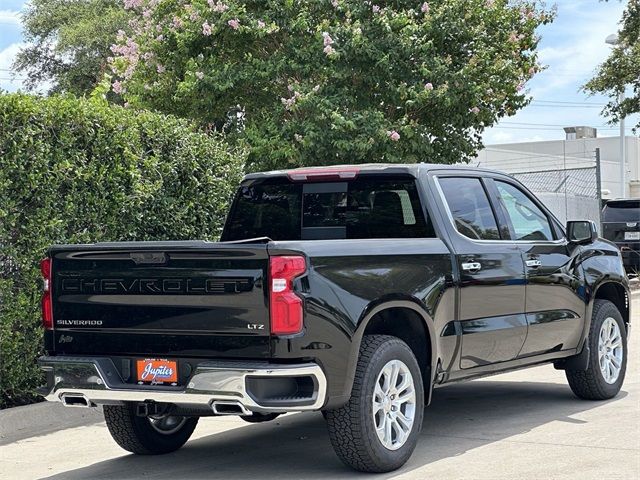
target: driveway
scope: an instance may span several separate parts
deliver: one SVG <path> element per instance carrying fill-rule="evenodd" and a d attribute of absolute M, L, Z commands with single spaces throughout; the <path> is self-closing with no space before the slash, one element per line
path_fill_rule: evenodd
<path fill-rule="evenodd" d="M 627 375 L 623 390 L 615 399 L 603 402 L 592 402 L 575 399 L 567 385 L 563 373 L 547 365 L 435 390 L 433 405 L 427 408 L 420 442 L 412 458 L 401 470 L 374 478 L 423 479 L 625 479 L 640 479 L 640 332 L 632 331 Z M 112 442 L 99 411 L 65 409 L 59 405 L 39 404 L 0 412 L 0 478 L 118 479 L 265 479 L 336 478 L 373 477 L 355 473 L 343 466 L 333 453 L 322 417 L 319 413 L 288 415 L 266 424 L 247 424 L 233 417 L 202 418 L 192 439 L 180 451 L 164 456 L 144 457 L 127 454 Z M 634 299 L 633 331 L 640 325 L 640 295 L 636 292 Z"/>

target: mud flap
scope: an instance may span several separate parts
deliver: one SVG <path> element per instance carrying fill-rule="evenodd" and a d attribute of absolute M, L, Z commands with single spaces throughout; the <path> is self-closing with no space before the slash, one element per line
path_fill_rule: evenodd
<path fill-rule="evenodd" d="M 588 369 L 589 360 L 590 356 L 590 348 L 587 341 L 585 341 L 583 348 L 580 354 L 574 355 L 558 361 L 554 362 L 555 369 L 560 370 L 570 370 L 583 371 Z"/>

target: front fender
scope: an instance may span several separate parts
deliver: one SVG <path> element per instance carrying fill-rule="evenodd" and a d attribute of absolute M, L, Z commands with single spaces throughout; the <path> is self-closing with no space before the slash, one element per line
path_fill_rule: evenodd
<path fill-rule="evenodd" d="M 598 238 L 593 244 L 583 247 L 579 255 L 579 263 L 582 271 L 586 305 L 585 322 L 582 341 L 586 340 L 591 324 L 591 318 L 595 299 L 598 297 L 598 291 L 603 285 L 611 283 L 617 285 L 623 289 L 630 309 L 630 292 L 628 280 L 624 268 L 620 252 L 615 245 L 608 241 Z M 620 312 L 628 316 L 630 320 L 630 312 Z"/>

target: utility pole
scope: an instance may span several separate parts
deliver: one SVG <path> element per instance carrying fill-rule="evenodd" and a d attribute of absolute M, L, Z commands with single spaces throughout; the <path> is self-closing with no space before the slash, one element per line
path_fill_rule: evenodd
<path fill-rule="evenodd" d="M 620 174 L 621 188 L 621 199 L 626 197 L 626 152 L 625 125 L 625 117 L 621 116 L 619 123 L 620 123 L 620 154 L 621 170 Z M 619 95 L 619 103 L 621 106 L 625 99 L 625 94 L 624 89 Z"/>
<path fill-rule="evenodd" d="M 619 121 L 620 127 L 620 173 L 621 193 L 620 198 L 626 198 L 626 168 L 625 123 L 625 119 L 622 115 Z M 619 36 L 616 34 L 612 34 L 606 37 L 605 42 L 610 45 L 615 46 L 619 44 Z M 618 102 L 621 106 L 625 99 L 624 85 L 622 90 L 618 96 Z"/>
<path fill-rule="evenodd" d="M 596 194 L 597 196 L 599 217 L 598 228 L 599 234 L 602 235 L 602 192 L 601 171 L 601 167 L 600 148 L 596 148 L 595 151 L 596 173 Z"/>

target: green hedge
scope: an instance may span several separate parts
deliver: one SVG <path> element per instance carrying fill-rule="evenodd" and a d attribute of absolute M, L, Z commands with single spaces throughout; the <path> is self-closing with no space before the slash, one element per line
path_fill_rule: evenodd
<path fill-rule="evenodd" d="M 122 240 L 216 239 L 220 232 L 229 200 L 242 175 L 246 153 L 228 145 L 223 139 L 198 132 L 188 122 L 155 113 L 134 111 L 96 101 L 64 97 L 41 98 L 18 94 L 0 95 L 0 407 L 18 404 L 34 399 L 33 389 L 43 380 L 34 362 L 41 350 L 39 261 L 50 244 Z"/>

